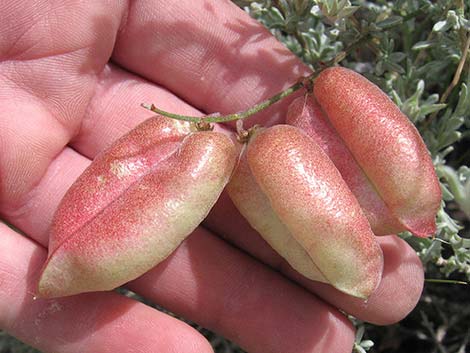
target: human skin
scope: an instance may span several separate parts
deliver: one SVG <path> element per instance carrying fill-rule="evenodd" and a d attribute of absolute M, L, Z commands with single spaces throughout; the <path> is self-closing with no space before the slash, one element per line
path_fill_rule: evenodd
<path fill-rule="evenodd" d="M 136 2 L 74 1 L 55 3 L 48 1 L 19 2 L 7 0 L 0 3 L 0 78 L 0 217 L 18 230 L 0 224 L 0 327 L 45 352 L 69 353 L 88 352 L 211 352 L 210 346 L 200 334 L 188 325 L 149 307 L 113 292 L 100 292 L 53 300 L 33 299 L 39 273 L 45 260 L 50 222 L 60 200 L 70 186 L 102 149 L 152 115 L 138 106 L 143 102 L 153 102 L 163 109 L 183 114 L 224 113 L 240 111 L 285 88 L 307 73 L 307 69 L 263 28 L 230 2 L 221 0 L 141 1 Z M 350 352 L 355 332 L 338 308 L 369 322 L 388 324 L 403 319 L 415 305 L 422 290 L 423 274 L 419 259 L 406 243 L 394 236 L 379 237 L 385 263 L 383 280 L 367 302 L 342 294 L 327 285 L 307 280 L 291 269 L 247 224 L 224 194 L 206 220 L 165 262 L 126 286 L 144 297 L 233 340 L 251 353 L 282 352 Z M 287 100 L 252 118 L 245 124 L 260 123 L 267 125 L 281 122 L 291 99 Z"/>

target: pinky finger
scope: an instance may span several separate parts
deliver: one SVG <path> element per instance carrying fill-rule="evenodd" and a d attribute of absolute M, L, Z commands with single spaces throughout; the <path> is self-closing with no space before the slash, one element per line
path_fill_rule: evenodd
<path fill-rule="evenodd" d="M 38 275 L 46 255 L 45 250 L 30 240 L 16 233 L 0 222 L 0 328 L 10 333 L 25 342 L 45 352 L 67 353 L 86 352 L 118 352 L 122 353 L 133 352 L 171 352 L 200 353 L 213 352 L 205 338 L 189 325 L 138 302 L 113 292 L 92 293 L 65 298 L 47 300 L 34 298 L 33 294 Z"/>

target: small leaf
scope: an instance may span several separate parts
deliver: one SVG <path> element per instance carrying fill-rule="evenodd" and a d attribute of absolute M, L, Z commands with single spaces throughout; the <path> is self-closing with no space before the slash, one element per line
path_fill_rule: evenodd
<path fill-rule="evenodd" d="M 374 342 L 370 340 L 365 340 L 360 343 L 361 347 L 362 347 L 366 350 L 368 350 L 374 346 Z"/>
<path fill-rule="evenodd" d="M 449 133 L 441 143 L 441 148 L 448 146 L 460 140 L 462 134 L 461 133 L 457 131 L 452 131 L 454 132 Z"/>
<path fill-rule="evenodd" d="M 444 20 L 436 23 L 435 24 L 433 27 L 433 31 L 436 32 L 443 32 L 450 28 L 452 26 L 445 20 Z"/>
<path fill-rule="evenodd" d="M 422 254 L 421 258 L 424 264 L 425 264 L 430 261 L 434 258 L 438 257 L 441 252 L 441 242 L 439 241 L 434 240 L 431 244 L 424 252 L 424 254 Z"/>
<path fill-rule="evenodd" d="M 416 43 L 412 46 L 412 50 L 414 50 L 416 51 L 425 49 L 429 48 L 435 44 L 435 41 L 421 41 Z"/>
<path fill-rule="evenodd" d="M 454 196 L 453 195 L 447 186 L 443 184 L 441 184 L 441 188 L 443 200 L 447 201 L 451 201 L 454 200 Z"/>
<path fill-rule="evenodd" d="M 462 116 L 469 113 L 468 107 L 470 106 L 470 95 L 468 94 L 468 90 L 467 86 L 464 82 L 461 87 L 459 100 L 456 108 L 454 114 L 461 116 Z"/>
<path fill-rule="evenodd" d="M 462 117 L 454 116 L 448 119 L 446 123 L 446 130 L 450 131 L 454 131 L 460 128 L 464 122 L 464 118 Z"/>
<path fill-rule="evenodd" d="M 354 352 L 357 353 L 367 353 L 364 349 L 364 348 L 359 345 L 360 344 L 355 344 L 354 348 Z"/>
<path fill-rule="evenodd" d="M 351 6 L 344 8 L 340 13 L 340 17 L 343 18 L 351 16 L 354 13 L 359 9 L 359 6 Z"/>
<path fill-rule="evenodd" d="M 397 63 L 402 61 L 408 56 L 405 53 L 401 52 L 394 52 L 389 55 L 390 60 Z"/>
<path fill-rule="evenodd" d="M 420 115 L 425 116 L 426 116 L 430 114 L 441 110 L 447 106 L 446 104 L 434 104 L 430 105 L 421 107 L 420 111 Z"/>
<path fill-rule="evenodd" d="M 388 61 L 384 61 L 384 68 L 385 68 L 390 71 L 396 72 L 400 74 L 404 74 L 405 72 L 405 70 L 399 65 L 391 61 L 387 60 Z"/>
<path fill-rule="evenodd" d="M 391 16 L 386 19 L 375 24 L 375 26 L 382 30 L 388 29 L 392 27 L 396 26 L 402 23 L 403 21 L 403 17 L 399 16 Z"/>

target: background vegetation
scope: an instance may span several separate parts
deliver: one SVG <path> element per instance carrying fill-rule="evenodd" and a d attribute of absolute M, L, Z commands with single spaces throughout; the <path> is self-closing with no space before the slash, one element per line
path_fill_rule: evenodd
<path fill-rule="evenodd" d="M 386 1 L 306 0 L 276 0 L 254 1 L 233 0 L 272 31 L 272 33 L 307 64 L 316 69 L 335 57 L 341 58 L 341 64 L 362 73 L 388 93 L 420 131 L 431 153 L 444 193 L 441 210 L 438 215 L 438 233 L 435 239 L 417 239 L 405 233 L 401 235 L 417 250 L 426 269 L 427 284 L 417 308 L 401 323 L 387 327 L 379 327 L 355 321 L 358 331 L 355 352 L 396 353 L 400 352 L 427 353 L 465 353 L 470 341 L 470 291 L 468 286 L 456 283 L 470 281 L 470 58 L 469 50 L 470 42 L 470 0 L 408 0 Z M 0 331 L 0 353 L 32 353 L 37 352 Z M 212 343 L 217 353 L 238 353 L 243 351 L 233 344 L 205 329 L 199 328 Z"/>

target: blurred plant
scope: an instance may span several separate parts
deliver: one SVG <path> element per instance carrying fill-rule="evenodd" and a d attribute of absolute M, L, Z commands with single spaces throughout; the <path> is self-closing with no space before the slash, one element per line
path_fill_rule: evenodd
<path fill-rule="evenodd" d="M 40 352 L 34 349 L 14 338 L 8 335 L 6 332 L 0 331 L 0 353 L 40 353 Z"/>
<path fill-rule="evenodd" d="M 366 328 L 365 329 L 365 324 L 351 317 L 350 319 L 352 320 L 354 325 L 355 325 L 357 330 L 356 329 L 355 341 L 353 349 L 353 353 L 365 353 L 369 351 L 374 345 L 374 342 L 368 339 L 363 339 L 364 337 L 365 332 Z"/>

